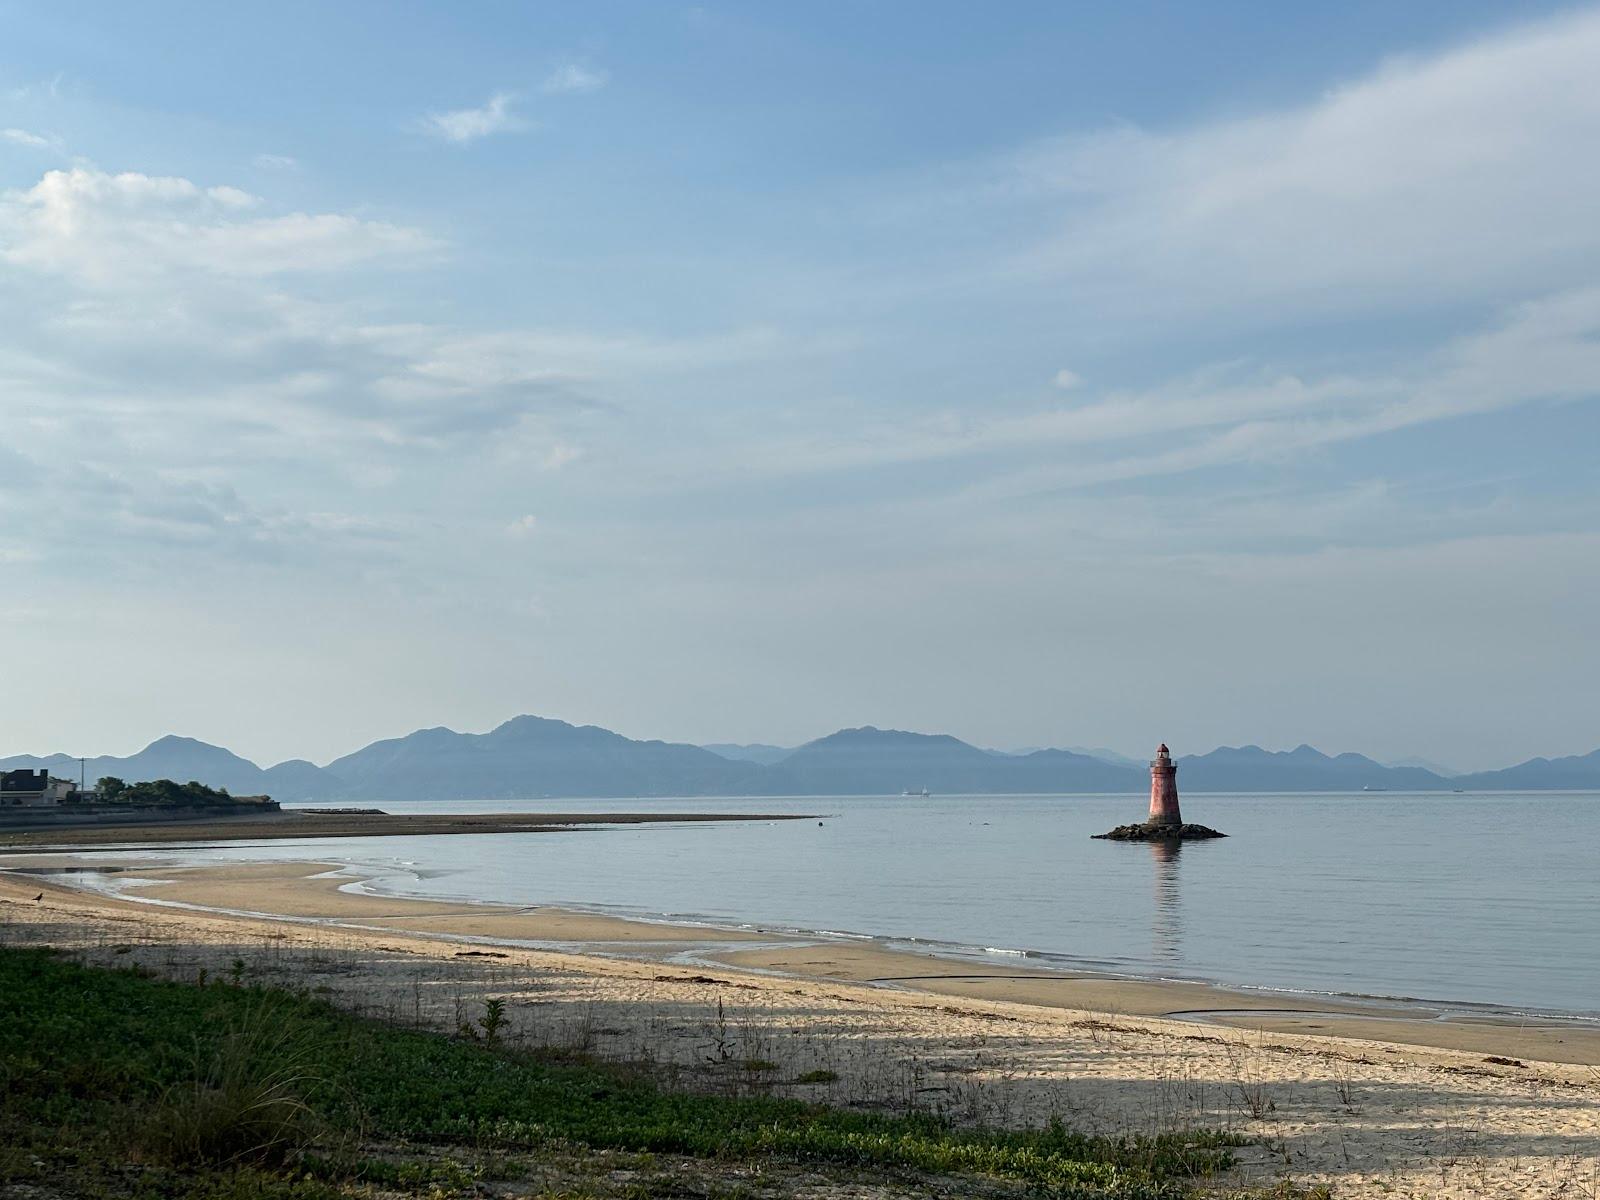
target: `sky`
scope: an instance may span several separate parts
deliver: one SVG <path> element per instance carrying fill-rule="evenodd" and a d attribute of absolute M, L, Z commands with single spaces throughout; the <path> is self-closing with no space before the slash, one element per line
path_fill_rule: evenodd
<path fill-rule="evenodd" d="M 797 743 L 852 724 L 947 732 L 986 746 L 1108 746 L 1135 755 L 1250 743 L 1432 759 L 1462 770 L 1596 749 L 1600 601 L 1600 7 L 1524 3 L 734 4 L 0 3 L 0 753 L 129 753 L 166 732 L 203 738 L 262 762 L 328 758 L 422 726 L 483 730 L 524 711 L 668 740 Z"/>

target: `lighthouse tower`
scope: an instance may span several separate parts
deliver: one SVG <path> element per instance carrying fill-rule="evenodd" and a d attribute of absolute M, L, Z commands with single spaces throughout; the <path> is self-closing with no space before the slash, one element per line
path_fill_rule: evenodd
<path fill-rule="evenodd" d="M 1151 790 L 1148 818 L 1144 823 L 1121 825 L 1107 833 L 1093 836 L 1107 840 L 1146 842 L 1156 844 L 1167 843 L 1175 853 L 1176 842 L 1227 837 L 1222 832 L 1197 824 L 1186 824 L 1181 816 L 1176 781 L 1176 769 L 1167 746 L 1163 744 L 1158 747 L 1156 757 L 1150 762 Z"/>
<path fill-rule="evenodd" d="M 1151 797 L 1148 821 L 1149 826 L 1181 826 L 1183 822 L 1180 812 L 1176 778 L 1176 767 L 1172 760 L 1167 746 L 1163 743 L 1158 749 L 1156 758 L 1150 762 L 1151 780 Z"/>

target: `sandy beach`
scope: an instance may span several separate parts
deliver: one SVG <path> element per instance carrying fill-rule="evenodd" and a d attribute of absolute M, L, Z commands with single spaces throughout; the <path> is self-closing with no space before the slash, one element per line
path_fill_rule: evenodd
<path fill-rule="evenodd" d="M 344 889 L 357 881 L 326 862 L 139 869 L 138 901 L 77 889 L 28 871 L 69 866 L 60 856 L 10 862 L 0 878 L 0 937 L 8 944 L 53 944 L 103 966 L 137 964 L 180 979 L 231 972 L 264 982 L 306 987 L 364 1013 L 450 1031 L 489 996 L 505 997 L 520 1036 L 611 1056 L 650 1061 L 696 1087 L 741 1064 L 766 1064 L 785 1091 L 840 1103 L 937 1107 L 960 1119 L 1002 1124 L 1039 1123 L 1054 1114 L 1091 1132 L 1152 1131 L 1201 1125 L 1240 1130 L 1260 1140 L 1244 1152 L 1239 1181 L 1329 1182 L 1339 1197 L 1590 1197 L 1600 1176 L 1600 1031 L 1426 1020 L 1404 1010 L 1327 1010 L 1324 1006 L 1189 985 L 984 969 L 876 946 L 641 922 L 561 910 L 415 901 Z M 1203 1021 L 1163 1015 L 1199 1011 L 1233 1013 Z"/>

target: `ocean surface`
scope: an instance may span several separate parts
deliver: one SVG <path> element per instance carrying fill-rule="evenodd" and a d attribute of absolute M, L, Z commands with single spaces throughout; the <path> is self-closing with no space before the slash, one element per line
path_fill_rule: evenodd
<path fill-rule="evenodd" d="M 1227 831 L 1229 838 L 1169 848 L 1091 840 L 1091 835 L 1143 816 L 1144 799 L 1136 796 L 546 800 L 465 805 L 385 803 L 386 811 L 620 811 L 805 813 L 809 820 L 605 828 L 551 833 L 283 841 L 159 853 L 191 862 L 317 859 L 374 870 L 376 890 L 414 896 L 560 905 L 619 914 L 915 941 L 924 948 L 984 961 L 1201 981 L 1268 989 L 1423 1000 L 1465 1009 L 1600 1016 L 1600 794 L 1364 794 L 1187 795 L 1184 817 Z"/>

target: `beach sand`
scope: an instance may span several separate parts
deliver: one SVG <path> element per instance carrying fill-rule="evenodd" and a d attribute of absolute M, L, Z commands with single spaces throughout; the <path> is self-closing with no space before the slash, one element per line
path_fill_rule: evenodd
<path fill-rule="evenodd" d="M 767 948 L 715 954 L 715 960 L 726 965 L 860 982 L 888 983 L 942 995 L 1147 1017 L 1180 1018 L 1244 1030 L 1344 1037 L 1583 1065 L 1600 1065 L 1600 1027 L 1532 1018 L 1513 1020 L 1441 1012 L 1424 1006 L 1404 1007 L 1343 1002 L 1329 998 L 1234 990 L 1201 984 L 1124 979 L 969 964 L 858 943 L 831 943 L 794 948 Z"/>
<path fill-rule="evenodd" d="M 1404 1010 L 1365 1010 L 1177 984 L 1061 976 L 946 961 L 880 946 L 669 926 L 553 910 L 414 901 L 346 891 L 330 864 L 296 863 L 178 869 L 150 864 L 136 893 L 160 904 L 109 897 L 10 872 L 0 873 L 0 941 L 58 946 L 99 965 L 139 965 L 181 979 L 225 976 L 306 987 L 360 1013 L 448 1031 L 482 1013 L 486 997 L 504 997 L 517 1037 L 655 1065 L 684 1086 L 772 1091 L 839 1103 L 940 1108 L 958 1120 L 1031 1125 L 1055 1116 L 1091 1132 L 1148 1132 L 1198 1126 L 1231 1128 L 1253 1137 L 1233 1183 L 1329 1182 L 1338 1197 L 1593 1197 L 1600 1191 L 1600 1035 L 1591 1030 L 1403 1019 Z M 1161 1015 L 1193 1009 L 1236 1013 L 1205 1024 Z M 68 860 L 8 860 L 7 867 L 65 866 Z M 220 906 L 274 917 L 233 915 L 180 905 Z"/>

